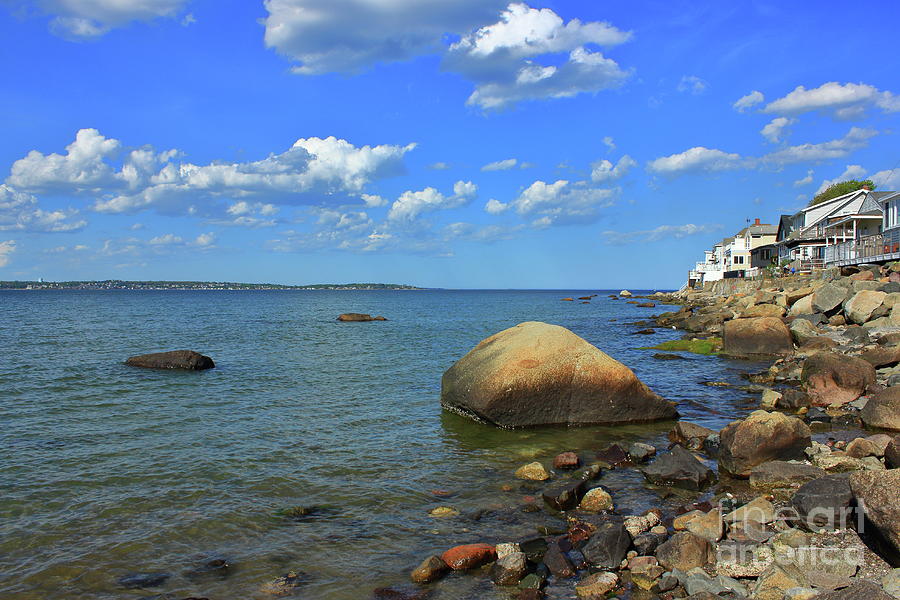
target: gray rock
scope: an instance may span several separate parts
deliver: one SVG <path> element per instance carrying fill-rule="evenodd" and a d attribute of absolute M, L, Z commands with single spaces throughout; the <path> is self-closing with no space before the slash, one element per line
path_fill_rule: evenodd
<path fill-rule="evenodd" d="M 887 593 L 878 585 L 869 581 L 862 580 L 855 583 L 850 587 L 821 594 L 815 597 L 815 600 L 895 600 L 895 598 Z"/>
<path fill-rule="evenodd" d="M 652 484 L 677 487 L 692 490 L 700 490 L 715 480 L 714 472 L 691 453 L 680 446 L 676 445 L 672 449 L 670 453 L 660 456 L 650 465 L 641 471 Z"/>
<path fill-rule="evenodd" d="M 631 538 L 624 526 L 624 522 L 617 520 L 606 520 L 598 525 L 596 530 L 582 550 L 585 560 L 597 569 L 617 569 L 624 558 L 631 544 Z"/>
<path fill-rule="evenodd" d="M 784 461 L 770 461 L 753 467 L 749 477 L 751 487 L 762 489 L 768 489 L 798 487 L 805 483 L 825 476 L 826 472 L 822 469 L 807 464 Z"/>
<path fill-rule="evenodd" d="M 838 474 L 825 476 L 803 484 L 792 498 L 791 503 L 804 528 L 815 531 L 824 529 L 829 530 L 846 528 L 855 522 L 855 514 L 851 507 L 853 500 L 853 494 L 850 487 L 849 474 Z"/>
<path fill-rule="evenodd" d="M 159 369 L 202 370 L 215 368 L 215 364 L 211 358 L 190 350 L 178 350 L 165 352 L 147 354 L 130 357 L 125 361 L 126 365 L 144 368 Z"/>
<path fill-rule="evenodd" d="M 523 552 L 512 552 L 498 559 L 491 567 L 491 578 L 494 583 L 498 585 L 508 586 L 517 584 L 525 575 L 527 571 L 526 557 Z"/>
<path fill-rule="evenodd" d="M 819 288 L 812 294 L 812 305 L 816 312 L 822 313 L 826 313 L 840 306 L 847 299 L 848 291 L 846 288 L 831 283 L 827 283 Z"/>

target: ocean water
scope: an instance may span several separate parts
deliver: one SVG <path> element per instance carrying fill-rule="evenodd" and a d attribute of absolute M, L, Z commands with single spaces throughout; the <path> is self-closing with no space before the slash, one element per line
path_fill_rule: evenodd
<path fill-rule="evenodd" d="M 604 291 L 286 291 L 0 292 L 0 599 L 208 598 L 218 600 L 266 598 L 262 585 L 295 570 L 303 581 L 294 597 L 335 600 L 368 598 L 376 587 L 405 584 L 409 571 L 425 557 L 459 543 L 512 541 L 561 524 L 553 515 L 521 509 L 541 488 L 513 478 L 517 466 L 574 448 L 586 456 L 612 442 L 646 441 L 663 448 L 670 423 L 636 426 L 502 431 L 440 411 L 440 375 L 482 338 L 523 321 L 537 320 L 564 325 L 632 368 L 655 391 L 678 403 L 682 417 L 717 429 L 753 408 L 739 374 L 752 368 L 746 363 L 690 355 L 682 361 L 661 361 L 639 348 L 682 335 L 667 329 L 651 335 L 631 335 L 641 327 L 630 323 L 671 307 L 643 308 L 606 298 Z M 215 358 L 217 369 L 200 373 L 162 372 L 127 367 L 121 362 L 135 353 L 191 348 Z M 646 488 L 639 474 L 627 470 L 605 473 L 601 479 L 623 514 L 680 500 Z M 510 594 L 473 575 L 453 575 L 436 587 L 435 598 L 508 598 Z M 154 587 L 126 589 L 119 579 L 137 573 L 166 574 Z M 346 311 L 386 315 L 387 322 L 338 323 L 335 316 Z M 438 519 L 427 515 L 435 506 L 453 506 L 461 516 Z M 315 507 L 308 516 L 291 520 L 281 512 L 295 506 Z M 600 293 L 590 304 L 560 302 L 560 297 Z M 571 598 L 571 585 L 549 590 L 550 598 Z M 730 381 L 735 387 L 705 387 L 705 380 Z M 218 559 L 229 563 L 225 570 L 207 566 Z"/>

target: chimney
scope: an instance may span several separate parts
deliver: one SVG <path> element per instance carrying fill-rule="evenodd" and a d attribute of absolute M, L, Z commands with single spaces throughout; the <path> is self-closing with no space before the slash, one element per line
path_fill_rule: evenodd
<path fill-rule="evenodd" d="M 863 191 L 870 192 L 872 191 L 870 187 L 866 185 L 867 186 L 862 186 L 862 188 L 861 188 Z"/>
<path fill-rule="evenodd" d="M 756 218 L 754 222 L 755 227 L 756 226 L 759 226 L 761 223 L 759 218 Z"/>

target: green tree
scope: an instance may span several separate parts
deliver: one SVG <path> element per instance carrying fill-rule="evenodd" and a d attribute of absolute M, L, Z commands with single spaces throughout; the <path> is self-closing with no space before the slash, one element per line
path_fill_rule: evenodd
<path fill-rule="evenodd" d="M 825 190 L 814 197 L 809 204 L 810 207 L 845 194 L 856 191 L 864 187 L 874 191 L 876 185 L 870 180 L 849 180 L 841 182 L 835 183 L 831 185 Z"/>

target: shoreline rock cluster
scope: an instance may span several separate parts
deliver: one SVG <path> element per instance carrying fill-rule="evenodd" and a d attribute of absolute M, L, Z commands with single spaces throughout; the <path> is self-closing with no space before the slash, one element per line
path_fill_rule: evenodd
<path fill-rule="evenodd" d="M 752 598 L 762 600 L 888 600 L 900 598 L 900 504 L 895 499 L 900 482 L 900 307 L 900 269 L 866 267 L 808 277 L 739 283 L 740 289 L 691 291 L 681 296 L 654 295 L 653 301 L 682 304 L 682 309 L 655 317 L 658 327 L 681 327 L 690 337 L 720 341 L 723 355 L 773 361 L 769 369 L 745 375 L 759 395 L 759 409 L 717 431 L 679 420 L 669 434 L 670 449 L 610 446 L 590 462 L 570 451 L 556 456 L 551 470 L 538 461 L 519 467 L 514 476 L 543 486 L 540 509 L 562 521 L 561 532 L 513 540 L 498 539 L 448 548 L 425 558 L 409 577 L 417 588 L 379 590 L 375 597 L 428 598 L 437 582 L 458 572 L 488 579 L 514 599 L 543 599 L 545 586 L 571 585 L 574 596 L 583 599 Z M 688 499 L 676 510 L 656 508 L 641 514 L 618 514 L 615 495 L 602 485 L 602 473 L 612 469 L 637 469 L 650 487 L 679 489 Z M 827 436 L 826 431 L 849 431 L 869 429 L 844 442 Z"/>

